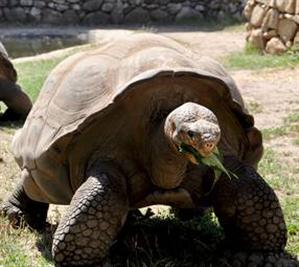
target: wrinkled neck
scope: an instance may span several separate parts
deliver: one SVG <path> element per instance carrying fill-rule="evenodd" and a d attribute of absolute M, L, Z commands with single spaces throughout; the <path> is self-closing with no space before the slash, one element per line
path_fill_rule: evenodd
<path fill-rule="evenodd" d="M 188 162 L 184 156 L 177 151 L 175 147 L 171 142 L 167 131 L 171 129 L 164 128 L 165 121 L 163 121 L 158 129 L 154 133 L 153 137 L 151 140 L 151 179 L 153 183 L 160 188 L 169 189 L 177 188 L 185 177 L 186 169 Z"/>

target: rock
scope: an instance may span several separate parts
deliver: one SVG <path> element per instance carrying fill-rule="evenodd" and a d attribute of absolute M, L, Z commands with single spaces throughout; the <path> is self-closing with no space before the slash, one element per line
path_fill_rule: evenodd
<path fill-rule="evenodd" d="M 67 24 L 78 24 L 80 22 L 80 18 L 75 10 L 68 10 L 63 13 L 64 21 Z"/>
<path fill-rule="evenodd" d="M 187 20 L 197 20 L 197 21 L 203 18 L 203 15 L 200 13 L 196 11 L 192 8 L 188 6 L 186 6 L 182 8 L 176 16 L 175 18 L 176 22 L 183 22 Z"/>
<path fill-rule="evenodd" d="M 232 263 L 232 267 L 242 267 L 243 265 L 240 261 L 236 260 L 235 259 Z"/>
<path fill-rule="evenodd" d="M 37 1 L 39 0 L 35 1 L 34 0 L 33 5 L 38 8 L 42 8 L 47 4 L 43 1 Z"/>
<path fill-rule="evenodd" d="M 166 9 L 169 14 L 174 15 L 178 13 L 182 7 L 182 4 L 178 3 L 171 3 L 167 5 L 167 9 Z"/>
<path fill-rule="evenodd" d="M 295 13 L 295 10 L 296 0 L 288 0 L 287 3 L 285 10 L 285 12 L 293 14 Z M 297 1 L 298 3 L 298 0 Z"/>
<path fill-rule="evenodd" d="M 171 0 L 159 0 L 160 7 L 162 5 L 167 5 L 170 1 Z"/>
<path fill-rule="evenodd" d="M 27 17 L 25 12 L 24 12 L 23 8 L 19 7 L 15 7 L 11 9 L 6 8 L 5 10 L 4 8 L 4 13 L 7 20 L 11 22 L 23 22 L 25 21 Z"/>
<path fill-rule="evenodd" d="M 0 3 L 0 7 L 6 7 L 7 5 L 7 0 L 1 0 Z"/>
<path fill-rule="evenodd" d="M 69 6 L 64 4 L 57 4 L 56 6 L 56 10 L 61 11 L 61 12 L 66 10 L 69 9 Z"/>
<path fill-rule="evenodd" d="M 256 48 L 260 50 L 263 50 L 264 48 L 263 34 L 261 29 L 254 29 L 256 30 L 252 30 L 251 34 L 248 41 Z"/>
<path fill-rule="evenodd" d="M 235 254 L 234 257 L 236 259 L 243 264 L 241 265 L 243 266 L 245 264 L 248 256 L 247 253 L 243 252 L 239 252 Z"/>
<path fill-rule="evenodd" d="M 77 10 L 77 11 L 81 10 L 81 6 L 78 4 L 73 4 L 72 7 L 73 10 Z"/>
<path fill-rule="evenodd" d="M 10 0 L 9 3 L 12 8 L 12 6 L 16 6 L 20 3 L 19 2 L 18 0 Z M 3 2 L 5 2 L 4 0 Z M 0 2 L 1 2 L 1 1 L 0 0 Z"/>
<path fill-rule="evenodd" d="M 260 5 L 256 5 L 253 10 L 252 13 L 251 17 L 250 18 L 250 22 L 253 26 L 257 27 L 261 26 L 262 22 L 266 12 L 266 9 L 262 8 Z"/>
<path fill-rule="evenodd" d="M 279 12 L 275 9 L 271 8 L 267 13 L 263 21 L 262 26 L 263 31 L 267 30 L 268 29 L 277 29 L 278 25 L 279 17 Z"/>
<path fill-rule="evenodd" d="M 82 7 L 84 10 L 91 11 L 95 11 L 99 9 L 103 2 L 103 0 L 88 0 L 90 1 L 86 1 L 83 5 Z"/>
<path fill-rule="evenodd" d="M 128 0 L 129 3 L 134 6 L 139 6 L 141 4 L 142 0 Z"/>
<path fill-rule="evenodd" d="M 299 45 L 299 31 L 298 31 L 295 36 L 294 41 L 293 40 L 294 45 Z"/>
<path fill-rule="evenodd" d="M 100 25 L 107 24 L 109 22 L 110 16 L 107 14 L 102 12 L 102 11 L 98 11 L 96 12 L 90 13 L 87 15 L 85 17 L 82 21 L 83 24 L 88 25 Z"/>
<path fill-rule="evenodd" d="M 111 15 L 112 22 L 115 24 L 118 24 L 122 22 L 124 18 L 123 12 L 124 8 L 124 6 L 121 0 L 117 0 L 115 8 L 112 10 Z"/>
<path fill-rule="evenodd" d="M 299 15 L 299 1 L 297 0 L 295 6 L 295 14 L 298 15 Z"/>
<path fill-rule="evenodd" d="M 279 39 L 280 38 L 275 37 L 268 42 L 267 43 L 265 50 L 267 53 L 275 55 L 280 55 L 284 53 L 287 49 L 283 42 Z"/>
<path fill-rule="evenodd" d="M 287 19 L 283 19 L 279 21 L 278 26 L 278 34 L 280 35 L 282 39 L 285 43 L 293 39 L 296 33 L 297 28 L 297 24 L 292 20 Z"/>
<path fill-rule="evenodd" d="M 149 22 L 150 18 L 148 11 L 140 7 L 138 7 L 134 9 L 125 16 L 124 21 L 125 23 L 134 24 L 145 24 Z"/>
<path fill-rule="evenodd" d="M 248 261 L 253 264 L 257 264 L 255 265 L 257 266 L 263 262 L 263 256 L 262 254 L 255 253 L 251 254 L 248 258 Z"/>
<path fill-rule="evenodd" d="M 276 0 L 276 6 L 279 11 L 289 13 L 294 13 L 295 11 L 295 1 L 297 0 Z"/>
<path fill-rule="evenodd" d="M 170 21 L 170 17 L 167 12 L 163 11 L 159 9 L 157 9 L 150 12 L 150 14 L 151 18 L 155 21 L 160 22 L 168 22 Z"/>
<path fill-rule="evenodd" d="M 104 3 L 102 6 L 101 10 L 108 13 L 109 12 L 111 12 L 114 8 L 114 4 L 110 3 Z"/>
<path fill-rule="evenodd" d="M 34 17 L 39 17 L 41 14 L 41 10 L 39 8 L 33 7 L 32 8 L 30 12 L 30 16 L 31 15 Z"/>
<path fill-rule="evenodd" d="M 246 31 L 250 31 L 254 28 L 253 27 L 250 23 L 246 23 L 245 25 Z"/>
<path fill-rule="evenodd" d="M 293 15 L 291 19 L 298 24 L 299 24 L 299 15 L 294 15 L 294 17 Z"/>
<path fill-rule="evenodd" d="M 267 40 L 271 40 L 270 39 L 277 36 L 278 35 L 276 31 L 277 30 L 271 30 L 263 33 L 263 37 Z"/>
<path fill-rule="evenodd" d="M 32 6 L 33 4 L 33 0 L 20 0 L 20 5 L 25 6 Z"/>
<path fill-rule="evenodd" d="M 195 6 L 195 10 L 201 12 L 202 12 L 206 9 L 204 5 L 200 4 L 198 4 Z"/>
<path fill-rule="evenodd" d="M 61 13 L 48 8 L 44 8 L 42 14 L 43 16 L 42 21 L 47 24 L 58 24 L 62 22 L 63 22 L 63 17 Z"/>
<path fill-rule="evenodd" d="M 287 49 L 288 48 L 291 48 L 292 44 L 291 40 L 290 42 L 289 40 L 286 44 Z"/>

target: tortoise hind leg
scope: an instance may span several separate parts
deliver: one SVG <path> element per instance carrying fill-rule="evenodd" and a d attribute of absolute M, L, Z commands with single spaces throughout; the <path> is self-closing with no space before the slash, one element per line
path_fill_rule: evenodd
<path fill-rule="evenodd" d="M 95 266 L 101 263 L 103 259 L 107 254 L 112 243 L 125 221 L 128 212 L 129 206 L 126 190 L 125 180 L 123 176 L 115 167 L 112 163 L 107 163 L 97 162 L 88 172 L 88 178 L 79 188 L 74 195 L 67 212 L 59 224 L 54 236 L 52 251 L 53 256 L 56 266 Z"/>
<path fill-rule="evenodd" d="M 236 245 L 241 246 L 246 249 L 251 250 L 274 251 L 282 251 L 286 244 L 287 237 L 286 227 L 282 211 L 277 197 L 272 189 L 252 167 L 244 165 L 231 158 L 225 160 L 231 165 L 239 166 L 234 172 L 239 178 L 230 180 L 224 176 L 219 180 L 214 189 L 212 195 L 213 206 L 216 214 L 225 231 L 227 239 Z"/>
<path fill-rule="evenodd" d="M 35 201 L 28 197 L 21 182 L 20 182 L 16 187 L 10 197 L 1 204 L 0 209 L 0 213 L 8 218 L 13 227 L 21 227 L 27 224 L 31 228 L 35 230 L 39 231 L 43 230 L 46 225 L 46 221 L 49 204 Z"/>

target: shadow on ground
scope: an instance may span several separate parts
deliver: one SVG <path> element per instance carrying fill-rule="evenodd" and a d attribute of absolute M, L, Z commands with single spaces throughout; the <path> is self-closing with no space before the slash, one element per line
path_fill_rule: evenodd
<path fill-rule="evenodd" d="M 184 221 L 179 220 L 173 216 L 166 217 L 154 216 L 149 210 L 145 215 L 141 216 L 133 212 L 129 217 L 117 240 L 113 243 L 105 266 L 121 267 L 125 266 L 132 267 L 231 267 L 246 267 L 251 266 L 260 267 L 269 266 L 298 267 L 299 262 L 290 255 L 285 253 L 276 254 L 272 253 L 260 253 L 256 252 L 248 253 L 229 249 L 224 240 L 223 232 L 221 228 L 215 220 L 212 213 L 208 213 L 203 216 Z M 55 231 L 56 227 L 52 225 L 49 225 L 46 232 L 42 234 L 37 242 L 37 246 L 47 260 L 52 261 L 50 252 L 51 250 L 52 236 Z M 265 265 L 266 262 L 271 264 Z"/>

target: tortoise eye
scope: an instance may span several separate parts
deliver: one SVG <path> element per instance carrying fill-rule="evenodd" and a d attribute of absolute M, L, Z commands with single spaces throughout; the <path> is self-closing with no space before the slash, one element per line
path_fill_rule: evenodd
<path fill-rule="evenodd" d="M 190 130 L 187 132 L 187 133 L 189 137 L 193 139 L 196 135 L 196 133 Z"/>

